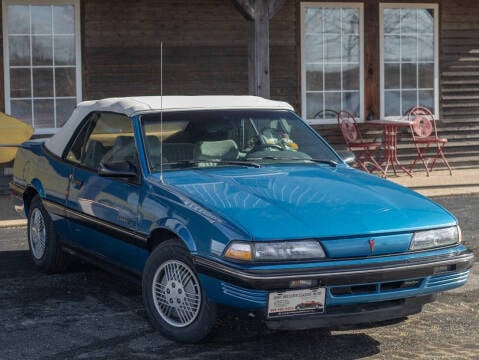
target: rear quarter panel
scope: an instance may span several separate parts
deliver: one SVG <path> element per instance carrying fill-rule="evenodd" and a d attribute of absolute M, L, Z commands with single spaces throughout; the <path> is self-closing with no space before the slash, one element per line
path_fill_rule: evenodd
<path fill-rule="evenodd" d="M 58 204 L 65 205 L 68 191 L 70 170 L 70 166 L 57 157 L 46 151 L 43 145 L 43 141 L 36 141 L 25 142 L 18 152 L 14 164 L 14 171 L 13 180 L 15 184 L 25 188 L 32 188 L 44 199 Z"/>

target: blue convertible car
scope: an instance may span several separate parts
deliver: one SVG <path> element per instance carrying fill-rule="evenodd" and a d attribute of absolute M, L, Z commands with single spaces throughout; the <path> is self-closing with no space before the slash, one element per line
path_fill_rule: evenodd
<path fill-rule="evenodd" d="M 435 293 L 466 284 L 474 255 L 461 244 L 461 232 L 454 216 L 423 196 L 383 179 L 351 168 L 319 135 L 294 113 L 289 104 L 248 96 L 198 96 L 194 97 L 147 97 L 106 99 L 80 103 L 64 127 L 50 139 L 25 142 L 17 154 L 11 188 L 23 204 L 28 218 L 28 240 L 33 261 L 43 272 L 61 271 L 69 253 L 142 281 L 144 304 L 152 324 L 166 336 L 178 341 L 195 342 L 204 338 L 215 324 L 217 305 L 240 309 L 261 317 L 272 329 L 300 329 L 377 321 L 404 317 L 421 311 L 423 304 L 432 301 Z"/>

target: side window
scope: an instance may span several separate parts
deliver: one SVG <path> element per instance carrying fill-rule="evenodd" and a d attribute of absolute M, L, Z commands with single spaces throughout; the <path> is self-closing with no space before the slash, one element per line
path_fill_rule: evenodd
<path fill-rule="evenodd" d="M 81 160 L 84 149 L 85 140 L 88 135 L 93 123 L 97 119 L 97 114 L 90 114 L 87 119 L 83 122 L 82 126 L 70 148 L 66 156 L 66 160 L 79 164 Z"/>
<path fill-rule="evenodd" d="M 81 130 L 77 138 L 70 149 L 67 159 L 90 169 L 97 170 L 101 162 L 108 163 L 106 162 L 128 161 L 136 165 L 137 161 L 137 154 L 133 130 L 132 120 L 125 115 L 112 113 L 95 113 Z"/>

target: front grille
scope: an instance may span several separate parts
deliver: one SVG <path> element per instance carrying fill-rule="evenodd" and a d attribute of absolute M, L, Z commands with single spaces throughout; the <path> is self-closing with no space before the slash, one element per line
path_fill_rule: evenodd
<path fill-rule="evenodd" d="M 413 279 L 415 280 L 399 281 L 389 282 L 370 284 L 365 284 L 345 286 L 335 286 L 330 288 L 331 295 L 336 296 L 360 295 L 365 294 L 384 293 L 398 290 L 411 289 L 418 288 L 421 284 L 422 279 Z"/>

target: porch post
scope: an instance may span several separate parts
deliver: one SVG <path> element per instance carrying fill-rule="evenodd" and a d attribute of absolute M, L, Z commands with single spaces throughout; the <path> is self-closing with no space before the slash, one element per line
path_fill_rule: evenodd
<path fill-rule="evenodd" d="M 242 15 L 250 22 L 249 27 L 248 62 L 248 70 L 249 92 L 252 95 L 263 96 L 261 97 L 270 98 L 270 73 L 269 50 L 269 22 L 286 0 L 232 0 Z"/>

